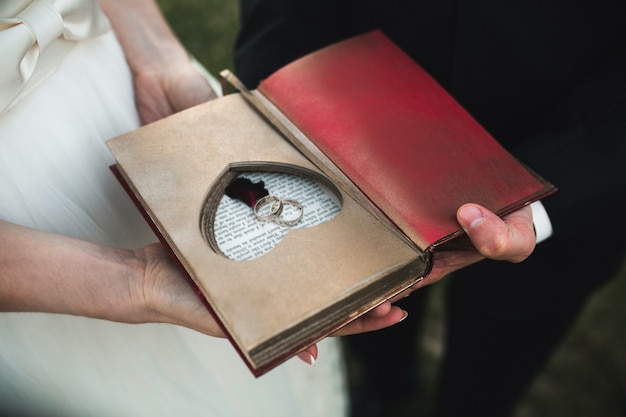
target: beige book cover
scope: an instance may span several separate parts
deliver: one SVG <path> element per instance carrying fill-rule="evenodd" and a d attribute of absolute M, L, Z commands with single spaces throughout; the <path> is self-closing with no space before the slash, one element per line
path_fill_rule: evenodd
<path fill-rule="evenodd" d="M 342 186 L 328 179 L 287 141 L 238 94 L 232 94 L 176 114 L 109 141 L 108 145 L 117 162 L 114 168 L 120 180 L 179 264 L 254 375 L 259 376 L 416 282 L 429 268 L 428 257 L 342 190 Z M 266 173 L 300 177 L 320 185 L 334 196 L 339 208 L 332 218 L 309 227 L 271 225 L 281 233 L 280 241 L 261 255 L 243 261 L 232 257 L 221 248 L 215 235 L 217 228 L 238 228 L 243 221 L 262 223 L 251 208 L 239 203 L 244 220 L 217 220 L 227 186 L 240 176 L 252 176 Z M 275 194 L 288 203 L 290 199 L 303 205 L 301 216 L 303 222 L 312 216 L 307 205 L 290 195 L 288 186 L 279 182 Z M 248 244 L 266 244 L 265 240 L 251 239 Z"/>

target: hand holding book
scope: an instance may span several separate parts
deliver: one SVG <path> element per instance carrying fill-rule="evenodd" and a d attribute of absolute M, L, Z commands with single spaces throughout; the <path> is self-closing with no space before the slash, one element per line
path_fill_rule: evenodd
<path fill-rule="evenodd" d="M 535 244 L 530 211 L 526 206 L 557 191 L 554 187 L 515 160 L 479 124 L 417 65 L 377 32 L 330 46 L 284 67 L 262 82 L 258 89 L 229 95 L 179 113 L 108 142 L 117 162 L 114 171 L 221 327 L 255 375 L 260 375 L 326 336 L 376 330 L 396 323 L 406 314 L 389 302 L 485 257 L 518 262 L 530 254 Z M 341 203 L 340 213 L 331 220 L 311 228 L 292 228 L 273 249 L 259 257 L 244 261 L 231 260 L 216 244 L 216 213 L 226 188 L 239 174 L 281 172 L 313 179 L 331 188 Z M 377 89 L 363 88 L 372 79 L 378 80 Z M 470 211 L 457 211 L 465 203 L 482 205 L 465 207 Z"/>
<path fill-rule="evenodd" d="M 180 325 L 214 337 L 227 337 L 223 331 L 192 288 L 182 276 L 179 268 L 175 265 L 170 256 L 163 246 L 157 243 L 134 251 L 139 262 L 133 262 L 140 267 L 136 269 L 138 280 L 131 279 L 128 283 L 136 283 L 130 287 L 135 289 L 134 294 L 141 295 L 138 305 L 148 313 L 140 315 L 145 317 L 141 322 L 160 322 Z M 392 306 L 390 302 L 386 302 L 343 328 L 335 334 L 336 336 L 375 331 L 394 325 L 405 317 L 406 313 L 398 307 Z M 311 345 L 298 356 L 304 361 L 310 363 L 309 357 L 317 358 L 317 346 Z"/>
<path fill-rule="evenodd" d="M 484 259 L 489 259 L 516 263 L 521 262 L 531 255 L 535 247 L 536 241 L 530 207 L 526 206 L 508 215 L 501 217 L 479 205 L 469 203 L 461 206 L 457 213 L 457 220 L 471 242 L 471 246 L 461 247 L 455 250 L 442 251 L 434 259 L 432 271 L 426 277 L 392 300 L 396 301 L 413 291 L 436 282 L 448 275 L 467 266 Z"/>
<path fill-rule="evenodd" d="M 467 210 L 457 214 L 458 221 L 472 241 L 474 250 L 447 251 L 435 259 L 433 269 L 427 277 L 397 296 L 351 322 L 336 332 L 331 336 L 342 336 L 379 330 L 396 324 L 403 320 L 407 312 L 391 304 L 421 287 L 432 284 L 454 271 L 485 258 L 515 262 L 520 262 L 532 252 L 535 243 L 531 216 L 529 208 L 525 207 L 502 218 L 479 206 L 469 204 L 462 207 Z M 212 336 L 225 337 L 224 332 L 185 280 L 169 255 L 159 243 L 136 251 L 139 258 L 145 262 L 142 266 L 142 289 L 137 293 L 145 295 L 143 301 L 154 316 L 145 321 L 154 322 L 166 322 L 184 326 Z M 299 354 L 303 361 L 309 363 L 308 357 L 317 357 L 317 350 L 314 344 Z"/>

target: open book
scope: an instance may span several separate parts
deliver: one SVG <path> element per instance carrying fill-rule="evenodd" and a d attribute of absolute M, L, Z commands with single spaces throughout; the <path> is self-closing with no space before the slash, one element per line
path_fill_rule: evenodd
<path fill-rule="evenodd" d="M 241 90 L 171 116 L 107 142 L 117 162 L 113 170 L 213 314 L 255 376 L 260 375 L 407 288 L 428 274 L 437 252 L 454 246 L 463 234 L 454 217 L 459 206 L 469 201 L 481 204 L 502 216 L 555 192 L 556 188 L 517 162 L 475 120 L 426 73 L 386 37 L 375 31 L 331 45 L 285 66 L 263 81 L 256 89 L 248 90 L 228 71 L 223 75 Z M 231 187 L 242 177 L 248 181 L 240 203 L 229 201 Z M 316 202 L 317 195 L 332 195 L 332 199 Z M 300 181 L 307 182 L 313 191 L 304 191 Z"/>

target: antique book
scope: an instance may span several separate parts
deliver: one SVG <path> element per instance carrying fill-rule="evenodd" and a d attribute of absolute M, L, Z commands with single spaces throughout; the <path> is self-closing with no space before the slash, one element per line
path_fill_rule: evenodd
<path fill-rule="evenodd" d="M 513 158 L 451 96 L 383 34 L 375 31 L 323 48 L 281 68 L 252 90 L 245 87 L 227 70 L 222 76 L 240 91 L 184 111 L 108 141 L 108 145 L 115 158 L 115 173 L 255 376 L 259 376 L 427 276 L 438 251 L 451 249 L 464 240 L 454 214 L 461 204 L 475 201 L 502 216 L 555 192 L 556 188 Z"/>

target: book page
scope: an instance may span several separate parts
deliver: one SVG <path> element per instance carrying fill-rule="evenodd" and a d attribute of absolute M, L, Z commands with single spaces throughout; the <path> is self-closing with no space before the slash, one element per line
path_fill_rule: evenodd
<path fill-rule="evenodd" d="M 263 181 L 265 188 L 270 194 L 285 202 L 282 207 L 281 219 L 297 219 L 301 214 L 301 219 L 294 225 L 290 226 L 277 224 L 271 221 L 261 221 L 255 214 L 253 208 L 243 202 L 224 195 L 216 212 L 214 228 L 215 238 L 219 248 L 227 258 L 238 261 L 244 261 L 256 258 L 266 253 L 278 244 L 290 230 L 315 226 L 331 219 L 341 210 L 341 205 L 336 195 L 325 186 L 309 178 L 283 173 L 260 172 L 240 175 L 254 182 Z M 269 210 L 272 203 L 264 205 L 263 209 Z M 265 214 L 262 210 L 258 210 L 260 214 Z M 295 202 L 301 205 L 301 210 Z"/>

